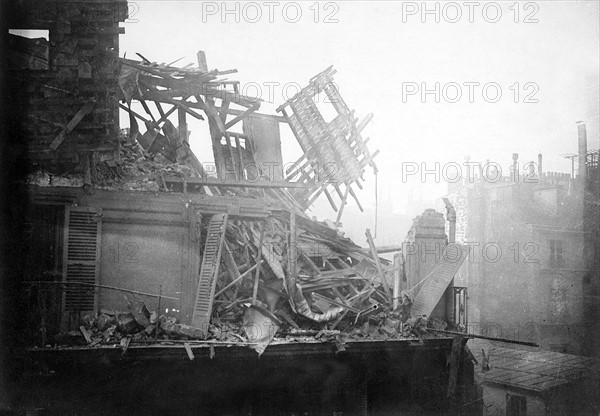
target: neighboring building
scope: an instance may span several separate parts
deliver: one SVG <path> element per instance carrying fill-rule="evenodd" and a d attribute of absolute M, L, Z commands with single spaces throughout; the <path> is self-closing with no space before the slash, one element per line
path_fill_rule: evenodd
<path fill-rule="evenodd" d="M 588 335 L 585 340 L 585 351 L 591 352 L 596 358 L 600 358 L 600 308 L 598 299 L 600 298 L 600 169 L 599 165 L 600 150 L 587 152 L 584 203 L 584 227 L 586 231 L 584 243 L 584 251 L 587 273 L 584 278 L 586 289 L 583 301 L 584 314 L 586 318 L 585 330 Z"/>
<path fill-rule="evenodd" d="M 454 220 L 452 215 L 447 215 L 450 225 L 449 235 L 446 235 L 444 215 L 433 209 L 426 209 L 423 214 L 415 218 L 402 247 L 403 275 L 401 290 L 406 290 L 414 299 L 411 312 L 414 317 L 423 315 L 445 321 L 453 329 L 465 331 L 468 325 L 467 302 L 467 287 L 455 285 L 454 278 L 458 270 L 467 258 L 469 251 L 469 246 L 455 243 Z"/>
<path fill-rule="evenodd" d="M 502 175 L 497 172 L 485 172 L 464 183 L 450 184 L 448 196 L 456 208 L 456 241 L 471 246 L 471 256 L 460 270 L 455 280 L 457 285 L 469 287 L 469 331 L 500 337 L 537 342 L 545 349 L 574 354 L 590 354 L 594 351 L 589 348 L 586 339 L 594 333 L 587 330 L 585 322 L 593 319 L 585 312 L 586 298 L 592 289 L 594 279 L 588 277 L 594 255 L 589 253 L 587 264 L 584 248 L 593 234 L 584 224 L 583 194 L 584 178 L 580 175 L 574 179 L 570 174 L 542 171 L 542 155 L 538 156 L 537 169 L 532 161 L 525 173 L 519 173 L 518 155 L 514 153 L 512 175 Z M 588 212 L 588 221 L 594 216 Z"/>
<path fill-rule="evenodd" d="M 476 339 L 471 339 L 467 344 L 479 364 L 475 377 L 483 388 L 483 404 L 486 409 L 486 414 L 496 416 L 538 416 L 567 414 L 572 415 L 585 415 L 597 413 L 598 379 L 598 361 L 590 358 L 548 351 L 528 350 L 508 345 Z"/>

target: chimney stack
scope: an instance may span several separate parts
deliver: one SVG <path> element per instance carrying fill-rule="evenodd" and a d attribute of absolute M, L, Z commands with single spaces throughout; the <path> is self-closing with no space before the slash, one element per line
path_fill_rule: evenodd
<path fill-rule="evenodd" d="M 577 123 L 578 129 L 578 158 L 579 176 L 581 181 L 585 183 L 586 177 L 586 170 L 587 148 L 587 139 L 586 124 L 581 121 Z"/>
<path fill-rule="evenodd" d="M 518 157 L 518 153 L 514 153 L 512 154 L 513 164 L 513 180 L 514 182 L 518 182 L 519 178 Z"/>
<path fill-rule="evenodd" d="M 538 154 L 538 182 L 540 182 L 541 184 L 543 171 L 542 158 L 542 153 Z"/>

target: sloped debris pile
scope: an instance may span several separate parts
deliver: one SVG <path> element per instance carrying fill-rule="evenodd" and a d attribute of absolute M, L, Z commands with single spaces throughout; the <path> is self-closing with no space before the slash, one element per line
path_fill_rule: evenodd
<path fill-rule="evenodd" d="M 57 346 L 85 346 L 120 345 L 125 347 L 132 343 L 150 343 L 171 341 L 199 339 L 196 329 L 188 325 L 178 323 L 177 317 L 165 315 L 158 316 L 157 311 L 150 311 L 142 301 L 136 300 L 129 303 L 127 311 L 103 310 L 98 314 L 92 315 L 84 315 L 80 320 L 79 331 L 75 330 L 61 333 L 55 337 L 54 341 Z M 217 326 L 212 324 L 210 328 L 211 340 L 235 343 L 246 341 L 242 336 L 243 332 L 241 328 L 224 323 Z"/>
<path fill-rule="evenodd" d="M 246 344 L 256 349 L 251 336 L 246 331 L 242 321 L 225 321 L 218 317 L 213 318 L 206 338 L 199 334 L 198 329 L 186 324 L 179 323 L 175 316 L 157 315 L 156 311 L 149 312 L 143 303 L 138 301 L 145 311 L 141 314 L 130 311 L 103 310 L 97 315 L 84 315 L 80 321 L 79 329 L 60 333 L 54 337 L 54 344 L 58 347 L 86 346 L 90 347 L 103 346 L 121 346 L 125 349 L 131 344 L 171 344 L 184 341 L 214 342 L 231 345 Z M 399 339 L 419 339 L 422 343 L 424 338 L 437 336 L 427 332 L 428 325 L 426 317 L 412 318 L 403 323 L 398 314 L 381 312 L 362 321 L 360 325 L 353 325 L 350 330 L 344 331 L 337 329 L 318 329 L 313 325 L 305 325 L 298 328 L 284 321 L 260 352 L 261 354 L 270 342 L 327 342 L 336 344 L 336 352 L 346 351 L 348 341 L 377 341 Z M 249 310 L 247 305 L 242 309 Z"/>
<path fill-rule="evenodd" d="M 231 220 L 226 223 L 221 256 L 211 297 L 212 305 L 205 330 L 200 325 L 189 325 L 191 312 L 168 313 L 149 311 L 141 301 L 130 301 L 127 312 L 103 311 L 97 315 L 85 318 L 79 331 L 60 336 L 56 341 L 58 345 L 114 345 L 122 343 L 163 343 L 196 340 L 229 344 L 247 344 L 261 355 L 271 342 L 333 342 L 338 352 L 345 351 L 347 341 L 372 340 L 413 339 L 423 341 L 424 337 L 436 335 L 426 333 L 428 325 L 439 328 L 439 322 L 422 317 L 410 318 L 410 307 L 413 299 L 410 292 L 401 292 L 402 303 L 393 311 L 389 289 L 393 271 L 390 264 L 379 258 L 382 273 L 369 253 L 325 224 L 286 212 L 262 221 Z M 198 235 L 200 245 L 206 247 L 209 234 L 209 221 L 201 220 Z"/>
<path fill-rule="evenodd" d="M 196 170 L 183 163 L 171 162 L 161 153 L 152 153 L 143 149 L 139 143 L 129 139 L 126 130 L 117 138 L 120 142 L 120 157 L 115 159 L 97 160 L 92 160 L 91 181 L 95 189 L 160 192 L 167 192 L 172 190 L 172 185 L 168 185 L 164 178 L 176 177 L 184 179 L 195 178 L 199 176 Z M 84 172 L 68 172 L 61 174 L 53 174 L 40 170 L 27 176 L 26 183 L 41 186 L 68 187 L 81 187 L 85 184 Z"/>
<path fill-rule="evenodd" d="M 139 143 L 130 141 L 121 135 L 121 151 L 119 160 L 109 160 L 99 163 L 96 168 L 95 183 L 97 188 L 104 189 L 138 190 L 155 192 L 170 191 L 165 181 L 165 177 L 177 176 L 183 178 L 190 178 L 198 176 L 195 170 L 182 163 L 173 163 L 160 153 L 153 154 L 143 149 Z"/>

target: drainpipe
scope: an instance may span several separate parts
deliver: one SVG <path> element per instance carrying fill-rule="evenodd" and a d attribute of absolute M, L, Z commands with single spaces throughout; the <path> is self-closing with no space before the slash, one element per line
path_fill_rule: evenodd
<path fill-rule="evenodd" d="M 446 217 L 449 224 L 449 229 L 448 244 L 455 244 L 456 224 L 456 212 L 454 207 L 448 198 L 442 198 L 444 203 L 447 210 Z M 454 289 L 454 277 L 450 282 L 446 291 L 445 297 L 446 299 L 446 321 L 449 322 L 455 323 L 453 317 L 454 319 L 455 300 Z"/>
<path fill-rule="evenodd" d="M 395 254 L 393 258 L 393 309 L 394 311 L 398 309 L 400 305 L 401 292 L 402 288 L 401 286 L 403 273 L 404 269 L 404 260 L 403 253 L 401 252 Z"/>
<path fill-rule="evenodd" d="M 448 243 L 455 243 L 456 223 L 456 213 L 455 209 L 451 203 L 448 198 L 443 198 L 443 201 L 447 210 L 447 214 L 446 216 L 449 223 L 449 230 Z"/>

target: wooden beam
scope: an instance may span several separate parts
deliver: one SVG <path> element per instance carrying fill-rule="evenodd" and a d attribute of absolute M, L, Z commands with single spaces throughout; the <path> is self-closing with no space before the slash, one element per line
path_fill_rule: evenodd
<path fill-rule="evenodd" d="M 149 120 L 145 118 L 133 110 L 127 107 L 121 103 L 119 103 L 119 107 L 135 117 L 141 120 L 146 124 L 152 124 L 152 121 Z"/>
<path fill-rule="evenodd" d="M 255 262 L 257 266 L 255 274 L 252 300 L 252 304 L 256 304 L 257 299 L 257 295 L 259 283 L 259 278 L 261 269 L 262 257 L 262 252 L 266 223 L 263 221 L 262 223 L 260 236 L 259 240 L 259 244 L 257 250 L 256 262 Z"/>
<path fill-rule="evenodd" d="M 151 118 L 154 123 L 156 123 L 156 120 L 150 109 L 144 99 L 139 99 L 138 101 L 140 102 L 145 111 Z"/>
<path fill-rule="evenodd" d="M 403 261 L 403 257 L 402 253 L 396 253 L 393 258 L 393 310 L 397 310 L 401 302 L 402 279 Z"/>
<path fill-rule="evenodd" d="M 187 143 L 189 138 L 186 116 L 186 114 L 187 114 L 185 110 L 176 106 L 172 107 L 178 109 L 178 128 L 180 136 L 183 140 L 183 141 Z"/>
<path fill-rule="evenodd" d="M 284 123 L 288 124 L 288 122 L 283 116 L 266 114 L 264 113 L 254 112 L 254 114 L 261 117 L 270 118 L 279 122 L 280 123 Z M 200 110 L 205 110 L 205 105 L 199 103 L 187 102 L 186 101 L 186 105 L 191 108 L 202 109 Z M 242 114 L 245 110 L 240 110 L 229 107 L 226 112 L 231 115 L 238 115 Z M 224 106 L 219 106 L 215 105 L 214 107 L 217 111 L 221 112 Z M 230 97 L 225 97 L 228 98 Z"/>
<path fill-rule="evenodd" d="M 358 199 L 358 198 L 353 189 L 350 186 L 349 191 L 349 192 L 355 201 L 358 207 L 361 212 L 364 212 L 364 210 Z"/>
<path fill-rule="evenodd" d="M 214 115 L 214 108 L 209 106 L 208 104 L 205 104 L 205 111 L 208 117 L 209 127 L 214 158 L 215 164 L 217 171 L 218 177 L 223 180 L 221 169 L 225 162 L 222 150 L 221 139 L 223 135 L 220 131 L 216 120 L 218 119 L 220 121 L 218 114 Z M 198 103 L 204 104 L 203 99 L 199 95 L 195 95 Z M 210 102 L 211 98 L 207 98 L 207 103 Z"/>
<path fill-rule="evenodd" d="M 161 118 L 165 116 L 165 113 L 160 103 L 161 102 L 154 101 L 156 107 L 160 114 Z"/>
<path fill-rule="evenodd" d="M 200 120 L 204 120 L 204 117 L 193 110 L 183 101 L 176 100 L 165 95 L 158 90 L 148 90 L 145 94 L 150 100 L 168 103 L 176 106 L 184 110 L 189 114 L 195 118 Z"/>
<path fill-rule="evenodd" d="M 222 105 L 220 109 L 219 110 L 219 115 L 223 123 L 225 124 L 226 122 L 227 117 L 230 104 L 230 102 L 228 99 L 224 99 L 223 101 L 222 99 Z"/>
<path fill-rule="evenodd" d="M 323 187 L 323 191 L 325 194 L 330 204 L 334 211 L 338 212 L 338 209 L 332 197 L 328 191 L 327 192 L 326 185 Z"/>
<path fill-rule="evenodd" d="M 340 227 L 341 223 L 340 223 L 343 212 L 347 202 L 348 193 L 350 188 L 350 185 L 346 185 L 346 189 L 342 199 L 340 209 L 337 216 L 335 223 L 336 227 Z"/>
<path fill-rule="evenodd" d="M 234 125 L 247 116 L 251 114 L 257 110 L 260 106 L 261 105 L 256 104 L 254 105 L 237 116 L 229 122 L 224 125 L 225 129 L 228 129 Z"/>
<path fill-rule="evenodd" d="M 288 257 L 288 274 L 291 278 L 295 280 L 297 272 L 297 240 L 296 219 L 296 215 L 294 211 L 290 211 L 289 234 Z"/>
<path fill-rule="evenodd" d="M 51 143 L 50 146 L 51 149 L 56 150 L 62 143 L 66 139 L 66 135 L 72 131 L 86 115 L 90 113 L 93 109 L 96 101 L 92 99 L 86 102 L 82 107 L 69 122 L 64 128 Z"/>
<path fill-rule="evenodd" d="M 240 163 L 240 179 L 244 180 L 244 168 L 245 164 L 239 136 L 238 134 L 233 135 L 233 136 L 235 140 L 237 150 Z"/>
<path fill-rule="evenodd" d="M 371 120 L 373 118 L 373 114 L 371 113 L 369 113 L 359 124 L 357 127 L 357 131 L 358 133 L 362 132 L 362 131 Z"/>
<path fill-rule="evenodd" d="M 321 270 L 320 269 L 304 251 L 302 251 L 301 249 L 300 254 L 304 259 L 305 262 L 315 271 L 317 276 L 321 274 Z"/>
<path fill-rule="evenodd" d="M 215 109 L 214 100 L 212 97 L 206 97 L 206 113 L 209 118 L 209 124 L 214 153 L 218 176 L 222 179 L 227 178 L 222 174 L 221 167 L 225 168 L 225 160 L 222 151 L 221 137 L 225 137 L 227 145 L 231 155 L 234 178 L 236 182 L 239 180 L 239 175 L 235 168 L 235 159 L 231 147 L 230 137 L 226 130 L 219 114 Z M 204 102 L 198 94 L 196 98 L 200 104 Z"/>
<path fill-rule="evenodd" d="M 398 245 L 390 245 L 386 246 L 383 246 L 377 247 L 377 252 L 381 254 L 388 253 L 393 253 L 402 251 L 402 247 Z"/>
<path fill-rule="evenodd" d="M 215 299 L 231 287 L 240 281 L 247 276 L 254 270 L 258 267 L 258 264 L 255 264 L 255 265 L 248 269 L 247 271 L 240 275 L 226 286 L 214 295 L 214 299 Z"/>
<path fill-rule="evenodd" d="M 157 128 L 159 124 L 167 120 L 170 115 L 178 108 L 177 106 L 173 106 L 172 108 L 163 115 L 162 115 L 160 119 L 156 121 L 156 126 Z"/>
<path fill-rule="evenodd" d="M 253 113 L 258 116 L 272 119 L 277 121 L 280 123 L 286 123 L 287 125 L 288 121 L 283 116 L 267 114 L 256 112 Z M 239 115 L 246 111 L 239 110 L 230 108 L 228 108 L 228 114 L 235 115 Z M 214 106 L 217 110 L 221 111 L 222 107 Z"/>
<path fill-rule="evenodd" d="M 230 248 L 226 240 L 225 239 L 223 246 L 223 261 L 225 265 L 227 272 L 229 276 L 232 281 L 236 281 L 241 275 L 237 266 L 234 258 Z M 235 292 L 237 293 L 237 289 Z"/>
<path fill-rule="evenodd" d="M 239 180 L 231 182 L 225 181 L 221 179 L 211 178 L 190 178 L 184 179 L 174 176 L 165 176 L 165 181 L 169 184 L 180 184 L 185 182 L 191 184 L 204 186 L 227 187 L 237 187 L 260 188 L 292 188 L 296 189 L 309 187 L 309 185 L 302 183 L 274 181 L 255 181 Z"/>

